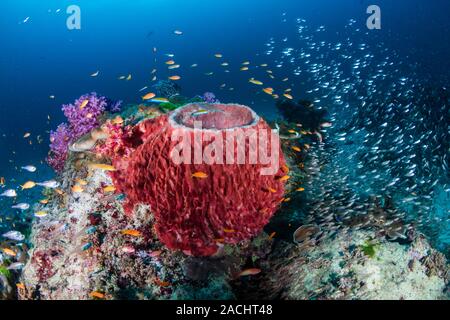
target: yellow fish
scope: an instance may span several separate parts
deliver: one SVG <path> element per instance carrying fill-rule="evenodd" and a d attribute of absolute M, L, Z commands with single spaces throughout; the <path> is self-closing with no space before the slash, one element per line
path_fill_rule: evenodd
<path fill-rule="evenodd" d="M 135 237 L 141 237 L 142 235 L 143 234 L 139 231 L 134 229 L 126 229 L 121 231 L 121 233 L 124 235 L 129 235 Z"/>
<path fill-rule="evenodd" d="M 168 102 L 170 101 L 166 98 L 154 98 L 153 101 L 158 102 Z"/>
<path fill-rule="evenodd" d="M 193 174 L 192 173 L 192 177 L 198 178 L 200 179 L 204 179 L 208 177 L 208 175 L 206 173 L 202 172 L 197 172 Z"/>
<path fill-rule="evenodd" d="M 22 189 L 23 190 L 27 189 L 31 189 L 35 187 L 36 185 L 36 183 L 32 181 L 29 181 L 27 182 L 23 185 L 21 185 Z"/>
<path fill-rule="evenodd" d="M 222 230 L 226 233 L 233 233 L 236 231 L 232 229 L 224 229 Z"/>
<path fill-rule="evenodd" d="M 130 81 L 132 79 L 132 75 L 130 74 L 129 74 L 126 79 L 126 81 Z"/>
<path fill-rule="evenodd" d="M 297 152 L 300 152 L 301 150 L 299 147 L 293 146 L 292 149 L 293 150 Z"/>
<path fill-rule="evenodd" d="M 112 192 L 116 191 L 116 188 L 113 186 L 107 186 L 103 188 L 103 191 L 106 192 Z"/>
<path fill-rule="evenodd" d="M 48 215 L 48 212 L 43 211 L 39 211 L 35 213 L 34 216 L 40 218 L 42 218 Z"/>
<path fill-rule="evenodd" d="M 252 78 L 248 81 L 251 83 L 252 83 L 256 85 L 263 85 L 263 82 L 260 81 L 253 78 Z"/>
<path fill-rule="evenodd" d="M 277 180 L 282 181 L 286 181 L 291 177 L 287 175 L 286 175 L 284 176 L 283 176 L 277 179 Z"/>
<path fill-rule="evenodd" d="M 301 192 L 305 190 L 303 187 L 298 188 L 296 190 L 297 192 Z"/>
<path fill-rule="evenodd" d="M 2 250 L 5 254 L 10 256 L 14 257 L 18 254 L 16 252 L 8 248 L 3 248 Z"/>
<path fill-rule="evenodd" d="M 156 95 L 153 93 L 149 93 L 142 97 L 143 100 L 148 100 L 154 98 Z"/>
<path fill-rule="evenodd" d="M 80 110 L 84 109 L 87 105 L 89 102 L 89 100 L 87 99 L 85 100 L 81 103 L 81 104 L 79 108 L 80 108 Z"/>
<path fill-rule="evenodd" d="M 169 80 L 173 80 L 174 81 L 182 79 L 180 78 L 182 77 L 176 75 L 174 76 L 169 77 Z"/>
<path fill-rule="evenodd" d="M 95 163 L 92 163 L 87 166 L 91 169 L 97 169 L 107 171 L 116 171 L 116 169 L 111 165 Z"/>
<path fill-rule="evenodd" d="M 288 99 L 292 100 L 293 98 L 293 96 L 289 94 L 286 93 L 282 95 Z"/>

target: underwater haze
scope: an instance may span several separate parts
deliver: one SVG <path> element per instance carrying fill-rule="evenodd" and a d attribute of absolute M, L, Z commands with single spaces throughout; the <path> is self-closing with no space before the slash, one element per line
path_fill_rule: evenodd
<path fill-rule="evenodd" d="M 218 247 L 250 241 L 261 234 L 256 232 L 250 237 L 229 224 L 214 231 L 217 216 L 189 234 L 211 232 L 203 240 L 184 239 L 186 224 L 179 222 L 183 231 L 156 226 L 153 247 L 144 241 L 149 239 L 142 221 L 123 221 L 140 215 L 127 213 L 127 205 L 154 203 L 126 184 L 113 156 L 124 148 L 124 159 L 135 152 L 125 148 L 134 126 L 157 115 L 164 117 L 190 103 L 233 103 L 248 106 L 279 134 L 288 169 L 280 205 L 260 227 L 277 246 L 300 247 L 314 257 L 332 254 L 325 250 L 347 241 L 346 249 L 358 248 L 365 259 L 378 254 L 381 260 L 398 249 L 398 260 L 422 262 L 424 287 L 437 294 L 404 296 L 382 292 L 385 282 L 365 286 L 366 293 L 352 295 L 327 277 L 328 291 L 317 294 L 315 286 L 304 292 L 285 291 L 288 299 L 350 298 L 355 299 L 448 298 L 448 278 L 446 258 L 450 257 L 450 59 L 450 2 L 446 0 L 295 0 L 130 0 L 2 0 L 0 4 L 0 235 L 4 235 L 0 241 L 0 270 L 10 270 L 19 292 L 0 294 L 0 298 L 29 298 L 39 290 L 41 298 L 135 298 L 125 289 L 140 281 L 135 274 L 122 281 L 123 291 L 111 293 L 88 284 L 76 293 L 45 291 L 49 277 L 69 277 L 58 272 L 58 255 L 68 258 L 75 252 L 81 255 L 98 249 L 107 257 L 117 248 L 152 265 L 162 251 L 162 266 L 174 266 L 170 250 L 180 250 L 188 256 L 183 276 L 199 273 L 190 260 L 191 256 L 211 256 L 209 241 L 214 239 Z M 110 201 L 118 204 L 122 233 L 140 242 L 117 243 L 112 235 L 101 236 L 112 241 L 106 249 L 103 240 L 82 239 L 75 248 L 55 249 L 55 256 L 42 254 L 38 260 L 47 262 L 48 270 L 31 258 L 49 249 L 49 243 L 68 234 L 94 234 L 103 228 L 93 217 L 103 210 L 103 222 L 111 223 L 104 229 L 120 228 L 107 219 Z M 226 267 L 214 264 L 210 269 L 234 269 L 229 291 L 216 298 L 249 298 L 252 286 L 264 287 L 260 294 L 268 292 L 265 267 L 282 265 L 269 259 L 265 262 Z M 210 298 L 215 289 L 198 289 L 198 282 L 175 289 L 178 275 L 173 267 L 173 277 L 163 279 L 161 273 L 152 274 L 160 291 L 157 295 L 143 294 L 147 299 Z M 180 176 L 160 189 L 151 187 L 154 181 L 135 182 L 149 172 L 126 172 L 143 191 L 167 193 L 171 204 L 170 187 L 184 179 Z M 416 251 L 421 236 L 435 255 L 407 259 L 402 255 Z M 371 4 L 380 7 L 380 27 L 368 28 Z M 108 139 L 90 137 L 103 125 L 109 126 Z M 102 173 L 91 173 L 92 163 L 106 155 L 113 159 L 95 165 Z M 133 269 L 129 263 L 119 266 L 109 263 L 110 270 Z M 207 181 L 209 175 L 201 170 L 192 176 Z M 213 112 L 206 107 L 193 113 L 195 117 Z M 237 188 L 247 186 L 251 191 L 253 181 L 243 181 Z M 194 287 L 205 296 L 185 294 Z M 163 234 L 173 232 L 178 240 L 167 240 Z M 250 281 L 235 285 L 238 277 L 250 277 Z M 82 221 L 91 223 L 96 229 L 76 225 Z M 271 294 L 259 298 L 279 298 L 274 287 Z M 42 232 L 53 228 L 60 231 L 42 236 Z M 221 199 L 207 199 L 219 208 Z M 24 292 L 28 282 L 33 284 L 35 289 Z M 278 194 L 269 187 L 268 198 Z M 212 215 L 209 206 L 199 210 Z M 413 274 L 412 262 L 404 268 Z M 281 268 L 272 274 L 284 277 Z M 182 198 L 186 189 L 184 184 L 179 193 Z M 184 206 L 190 201 L 177 199 Z M 242 256 L 233 260 L 249 261 Z M 382 264 L 372 268 L 384 270 Z M 117 149 L 104 151 L 112 145 Z"/>

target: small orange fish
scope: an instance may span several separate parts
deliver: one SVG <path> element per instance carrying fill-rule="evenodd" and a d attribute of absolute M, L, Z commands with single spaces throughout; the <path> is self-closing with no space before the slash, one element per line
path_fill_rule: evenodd
<path fill-rule="evenodd" d="M 155 279 L 155 283 L 160 286 L 162 287 L 166 287 L 170 286 L 170 283 L 166 281 L 162 281 L 159 279 Z"/>
<path fill-rule="evenodd" d="M 269 187 L 267 187 L 267 191 L 271 193 L 275 193 L 278 191 L 276 189 Z"/>
<path fill-rule="evenodd" d="M 274 238 L 276 234 L 276 232 L 272 232 L 269 236 L 269 240 Z"/>
<path fill-rule="evenodd" d="M 282 95 L 288 99 L 292 100 L 293 98 L 293 96 L 289 94 L 286 93 Z"/>
<path fill-rule="evenodd" d="M 122 124 L 124 121 L 122 117 L 118 116 L 115 117 L 115 118 L 111 120 L 111 123 L 115 125 L 118 124 Z"/>
<path fill-rule="evenodd" d="M 293 146 L 292 149 L 293 150 L 297 152 L 301 152 L 301 148 L 297 147 L 298 146 Z"/>
<path fill-rule="evenodd" d="M 113 186 L 107 186 L 103 188 L 103 191 L 106 192 L 112 192 L 116 191 L 116 188 Z"/>
<path fill-rule="evenodd" d="M 232 229 L 224 229 L 222 230 L 226 233 L 233 233 L 236 231 Z"/>
<path fill-rule="evenodd" d="M 124 235 L 129 235 L 135 237 L 141 237 L 142 235 L 143 234 L 139 231 L 134 229 L 126 229 L 121 231 L 121 233 Z"/>
<path fill-rule="evenodd" d="M 206 173 L 202 172 L 194 172 L 196 173 L 192 174 L 192 178 L 193 177 L 201 179 L 204 179 L 208 177 L 208 175 Z"/>
<path fill-rule="evenodd" d="M 274 90 L 273 88 L 264 88 L 263 91 L 264 92 L 270 95 L 272 95 Z"/>
<path fill-rule="evenodd" d="M 5 185 L 5 178 L 4 177 L 0 177 L 0 185 Z"/>
<path fill-rule="evenodd" d="M 64 191 L 63 191 L 60 189 L 55 189 L 55 192 L 60 195 L 64 195 Z"/>
<path fill-rule="evenodd" d="M 14 257 L 18 254 L 16 252 L 8 248 L 3 248 L 2 250 L 5 254 L 10 256 Z"/>
<path fill-rule="evenodd" d="M 277 180 L 282 181 L 286 181 L 291 177 L 287 175 L 286 175 L 284 176 L 283 176 L 277 179 Z"/>
<path fill-rule="evenodd" d="M 220 243 L 224 243 L 225 241 L 225 239 L 223 238 L 218 238 L 214 239 L 215 242 Z"/>
<path fill-rule="evenodd" d="M 49 200 L 47 199 L 43 199 L 39 201 L 41 204 L 48 204 Z"/>
<path fill-rule="evenodd" d="M 290 170 L 288 166 L 287 165 L 283 165 L 281 168 L 281 169 L 285 174 L 289 173 Z"/>
<path fill-rule="evenodd" d="M 77 184 L 78 185 L 74 185 L 72 188 L 72 192 L 75 193 L 80 193 L 84 191 L 83 187 Z"/>
<path fill-rule="evenodd" d="M 170 60 L 166 62 L 167 65 L 171 65 L 175 64 L 175 61 L 174 60 Z"/>
<path fill-rule="evenodd" d="M 157 95 L 154 93 L 148 93 L 141 98 L 144 100 L 148 100 L 153 98 Z"/>
<path fill-rule="evenodd" d="M 97 291 L 94 291 L 90 293 L 90 296 L 93 298 L 101 299 L 105 299 L 105 294 L 102 293 Z"/>
<path fill-rule="evenodd" d="M 282 201 L 284 202 L 288 202 L 292 199 L 290 198 L 286 198 Z"/>
<path fill-rule="evenodd" d="M 18 289 L 25 290 L 25 285 L 22 283 L 17 283 L 16 286 Z"/>
<path fill-rule="evenodd" d="M 261 271 L 261 269 L 257 268 L 250 268 L 242 271 L 238 274 L 238 277 L 246 276 L 255 275 L 259 274 Z"/>
<path fill-rule="evenodd" d="M 182 77 L 175 75 L 177 76 L 171 76 L 167 79 L 175 81 L 177 80 L 180 80 L 181 78 Z"/>
<path fill-rule="evenodd" d="M 89 100 L 87 99 L 85 100 L 81 103 L 81 104 L 79 108 L 81 110 L 85 108 L 89 102 Z"/>
<path fill-rule="evenodd" d="M 301 187 L 300 187 L 296 189 L 297 192 L 301 192 L 305 190 L 305 188 Z"/>

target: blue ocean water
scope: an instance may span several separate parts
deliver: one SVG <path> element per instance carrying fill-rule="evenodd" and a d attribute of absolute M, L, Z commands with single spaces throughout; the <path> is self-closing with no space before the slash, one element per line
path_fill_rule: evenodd
<path fill-rule="evenodd" d="M 214 93 L 222 102 L 237 102 L 248 105 L 267 118 L 277 118 L 274 100 L 248 85 L 249 74 L 240 73 L 238 66 L 247 60 L 256 65 L 268 63 L 276 73 L 276 80 L 270 82 L 274 86 L 288 76 L 295 96 L 312 100 L 316 98 L 314 92 L 307 92 L 321 85 L 305 72 L 293 77 L 295 62 L 289 63 L 289 55 L 281 59 L 283 50 L 291 48 L 300 52 L 304 43 L 299 41 L 297 19 L 304 19 L 313 30 L 323 25 L 326 30 L 320 40 L 329 43 L 348 42 L 347 28 L 350 18 L 356 21 L 353 28 L 365 30 L 350 40 L 383 50 L 388 55 L 395 52 L 404 64 L 397 66 L 408 73 L 413 65 L 416 79 L 425 79 L 432 86 L 448 86 L 450 63 L 449 19 L 450 3 L 445 0 L 424 1 L 420 0 L 397 1 L 333 0 L 296 1 L 288 0 L 205 1 L 157 0 L 71 0 L 65 1 L 3 0 L 0 5 L 0 120 L 0 174 L 12 188 L 34 177 L 19 167 L 30 164 L 37 165 L 39 180 L 52 178 L 54 174 L 44 161 L 48 151 L 49 131 L 65 120 L 59 106 L 72 102 L 82 94 L 95 91 L 112 99 L 132 103 L 140 102 L 140 88 L 152 85 L 152 70 L 157 69 L 158 79 L 164 79 L 174 73 L 168 71 L 165 62 L 170 58 L 165 54 L 174 54 L 177 62 L 182 66 L 177 72 L 183 78 L 179 81 L 183 95 L 190 97 L 209 91 Z M 367 6 L 377 4 L 382 10 L 382 29 L 366 32 Z M 65 11 L 72 4 L 81 8 L 81 30 L 69 30 L 65 24 L 69 15 Z M 226 73 L 215 57 L 215 53 L 223 53 L 223 60 L 229 63 L 231 72 Z M 250 75 L 257 79 L 266 77 L 266 70 L 257 67 Z M 132 74 L 132 81 L 118 81 L 118 76 Z M 448 209 L 442 209 L 440 221 L 448 221 Z M 325 66 L 333 64 L 327 57 L 320 61 Z M 275 48 L 276 54 L 267 54 L 268 45 Z M 382 62 L 381 56 L 376 56 L 373 64 Z M 182 36 L 175 35 L 173 30 L 182 30 Z M 32 134 L 28 140 L 22 137 L 28 132 Z M 99 77 L 89 76 L 99 70 Z M 449 196 L 444 194 L 442 202 L 446 202 Z M 38 143 L 37 136 L 42 137 L 43 143 Z M 198 64 L 198 68 L 189 68 L 193 64 Z M 269 39 L 276 39 L 272 46 Z M 325 101 L 323 107 L 329 107 Z M 211 76 L 204 74 L 214 72 Z"/>

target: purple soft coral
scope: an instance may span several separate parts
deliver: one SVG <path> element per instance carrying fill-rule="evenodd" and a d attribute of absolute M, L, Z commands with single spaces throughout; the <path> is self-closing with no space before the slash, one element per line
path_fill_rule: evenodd
<path fill-rule="evenodd" d="M 73 138 L 71 132 L 66 124 L 64 123 L 59 125 L 56 131 L 51 131 L 50 136 L 50 152 L 47 158 L 48 163 L 55 171 L 60 172 L 64 168 L 64 164 L 67 158 L 68 146 Z"/>
<path fill-rule="evenodd" d="M 72 132 L 75 139 L 79 138 L 99 125 L 99 116 L 105 111 L 108 104 L 106 97 L 98 96 L 95 92 L 88 95 L 84 95 L 77 99 L 74 104 L 63 105 L 62 109 L 69 122 L 69 127 Z M 88 101 L 86 105 L 86 101 Z"/>
<path fill-rule="evenodd" d="M 107 110 L 114 112 L 120 110 L 121 102 L 113 103 L 105 97 L 96 95 L 98 94 L 94 92 L 82 96 L 74 102 L 74 104 L 63 105 L 62 110 L 68 120 L 68 124 L 62 123 L 56 131 L 51 133 L 51 137 L 50 152 L 47 161 L 49 165 L 59 172 L 64 168 L 64 163 L 67 159 L 68 147 L 70 144 L 89 132 L 93 129 L 99 126 L 100 122 L 99 118 Z"/>

